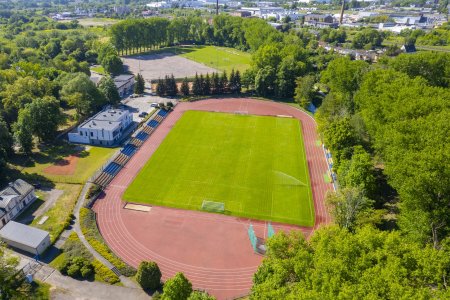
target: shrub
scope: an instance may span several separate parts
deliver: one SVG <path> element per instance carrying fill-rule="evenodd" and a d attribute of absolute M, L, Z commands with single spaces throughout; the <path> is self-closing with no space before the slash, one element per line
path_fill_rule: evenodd
<path fill-rule="evenodd" d="M 93 267 L 89 260 L 83 257 L 78 256 L 76 257 L 70 258 L 66 258 L 64 262 L 62 264 L 59 269 L 62 274 L 67 275 L 74 278 L 89 278 L 93 273 Z"/>
<path fill-rule="evenodd" d="M 89 188 L 87 194 L 87 198 L 89 199 L 96 195 L 97 194 L 102 190 L 101 186 L 100 186 L 96 184 L 92 184 Z"/>
<path fill-rule="evenodd" d="M 99 261 L 95 259 L 92 263 L 92 264 L 94 268 L 95 276 L 96 280 L 108 283 L 113 285 L 119 282 L 120 282 L 120 280 L 118 276 L 111 270 L 104 265 Z"/>
<path fill-rule="evenodd" d="M 158 266 L 155 262 L 150 262 L 144 261 L 140 263 L 136 276 L 136 281 L 140 284 L 143 289 L 147 289 L 154 290 L 158 288 L 159 288 L 161 280 L 161 272 Z"/>
<path fill-rule="evenodd" d="M 95 218 L 95 214 L 92 210 L 85 208 L 80 208 L 80 223 L 81 229 L 84 235 L 91 246 L 101 255 L 115 266 L 116 266 L 120 273 L 126 276 L 133 276 L 136 274 L 136 270 L 126 264 L 111 251 L 105 243 L 103 239 L 98 230 Z"/>
<path fill-rule="evenodd" d="M 189 297 L 192 292 L 192 285 L 189 281 L 184 275 L 183 273 L 178 273 L 172 278 L 168 279 L 164 285 L 163 290 L 163 294 L 162 299 L 169 300 L 175 299 L 180 300 L 185 300 Z"/>
<path fill-rule="evenodd" d="M 80 269 L 78 265 L 74 264 L 72 264 L 68 267 L 67 271 L 67 275 L 71 277 L 75 278 L 79 277 L 80 273 Z"/>
<path fill-rule="evenodd" d="M 188 299 L 189 300 L 215 300 L 215 297 L 209 295 L 208 293 L 200 291 L 193 291 L 190 295 Z"/>

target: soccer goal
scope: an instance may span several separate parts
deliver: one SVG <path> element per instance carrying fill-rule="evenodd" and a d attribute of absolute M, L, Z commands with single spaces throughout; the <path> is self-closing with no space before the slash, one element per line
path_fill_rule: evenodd
<path fill-rule="evenodd" d="M 206 200 L 203 200 L 201 208 L 202 210 L 212 212 L 220 213 L 224 213 L 225 211 L 225 206 L 223 202 L 218 202 Z"/>

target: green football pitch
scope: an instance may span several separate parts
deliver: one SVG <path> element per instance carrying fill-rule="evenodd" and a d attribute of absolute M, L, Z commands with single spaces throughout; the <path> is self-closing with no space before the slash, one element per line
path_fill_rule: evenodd
<path fill-rule="evenodd" d="M 226 214 L 263 220 L 309 226 L 314 226 L 314 211 L 309 177 L 300 125 L 298 119 L 264 116 L 242 115 L 210 112 L 188 111 L 181 117 L 126 191 L 123 197 L 125 201 L 195 210 L 201 210 L 203 201 L 223 202 Z"/>

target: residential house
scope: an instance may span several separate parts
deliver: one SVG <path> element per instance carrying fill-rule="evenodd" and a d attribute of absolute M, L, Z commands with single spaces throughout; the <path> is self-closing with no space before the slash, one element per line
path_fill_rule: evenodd
<path fill-rule="evenodd" d="M 34 187 L 21 179 L 17 179 L 16 181 L 9 183 L 8 187 L 0 191 L 0 229 L 4 226 L 11 220 L 12 220 L 27 208 L 36 198 Z"/>
<path fill-rule="evenodd" d="M 128 110 L 120 109 L 110 109 L 108 108 L 98 113 L 84 122 L 68 134 L 69 142 L 76 143 L 97 145 L 106 146 L 112 146 L 118 144 L 127 134 L 133 122 L 132 115 Z"/>

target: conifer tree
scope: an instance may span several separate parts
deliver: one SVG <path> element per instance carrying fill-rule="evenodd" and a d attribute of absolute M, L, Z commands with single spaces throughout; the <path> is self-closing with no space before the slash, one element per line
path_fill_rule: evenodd
<path fill-rule="evenodd" d="M 182 82 L 180 90 L 181 92 L 184 96 L 188 96 L 190 91 L 189 87 L 189 83 L 187 77 L 185 77 Z"/>
<path fill-rule="evenodd" d="M 228 83 L 228 90 L 232 93 L 236 92 L 235 91 L 235 74 L 234 69 L 232 69 Z"/>
<path fill-rule="evenodd" d="M 226 72 L 225 70 L 222 74 L 222 75 L 219 82 L 219 94 L 223 94 L 225 91 L 228 84 L 228 81 Z"/>
<path fill-rule="evenodd" d="M 197 73 L 196 72 L 194 83 L 193 81 L 192 92 L 195 95 L 200 95 L 202 90 L 201 87 L 201 82 L 199 77 Z"/>
<path fill-rule="evenodd" d="M 159 96 L 164 96 L 166 92 L 166 89 L 164 80 L 160 79 L 158 79 L 158 82 L 156 88 L 156 94 Z"/>
<path fill-rule="evenodd" d="M 200 94 L 198 95 L 204 95 L 205 87 L 204 89 L 205 85 L 205 77 L 204 79 L 203 74 L 201 74 L 199 79 L 200 85 L 200 92 L 199 90 Z"/>
<path fill-rule="evenodd" d="M 242 87 L 241 82 L 241 78 L 239 70 L 237 70 L 235 74 L 235 92 L 239 94 L 241 93 Z"/>
<path fill-rule="evenodd" d="M 203 94 L 205 95 L 209 95 L 211 92 L 211 81 L 208 73 L 207 72 L 205 79 L 203 87 Z"/>
<path fill-rule="evenodd" d="M 138 73 L 135 78 L 134 93 L 140 95 L 141 95 L 144 93 L 145 87 L 145 82 L 143 76 L 139 73 Z"/>
<path fill-rule="evenodd" d="M 212 82 L 211 86 L 212 90 L 211 93 L 214 94 L 219 94 L 220 85 L 220 81 L 219 74 L 214 72 L 212 75 Z"/>

